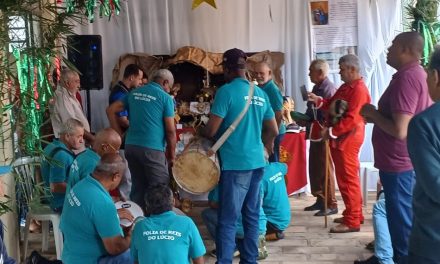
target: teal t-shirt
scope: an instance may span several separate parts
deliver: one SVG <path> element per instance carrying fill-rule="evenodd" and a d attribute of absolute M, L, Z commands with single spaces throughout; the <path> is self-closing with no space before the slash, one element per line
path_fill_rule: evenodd
<path fill-rule="evenodd" d="M 286 175 L 287 171 L 287 165 L 284 163 L 275 162 L 269 164 L 265 167 L 264 172 L 263 178 L 261 182 L 261 186 L 263 193 L 263 209 L 268 221 L 274 225 L 280 230 L 285 230 L 288 226 L 290 224 L 291 216 L 290 204 L 288 198 L 284 176 Z"/>
<path fill-rule="evenodd" d="M 41 165 L 41 170 L 43 181 L 45 188 L 50 188 L 50 184 L 49 180 L 50 176 L 50 165 L 56 163 L 50 155 L 54 155 L 53 151 L 57 148 L 58 148 L 62 145 L 64 145 L 62 142 L 57 139 L 54 139 L 51 143 L 46 146 L 43 151 L 43 159 Z"/>
<path fill-rule="evenodd" d="M 284 110 L 283 109 L 283 98 L 279 88 L 275 83 L 273 80 L 269 80 L 268 82 L 261 87 L 266 93 L 268 96 L 272 109 L 275 112 Z M 281 123 L 279 129 L 279 133 L 280 135 L 285 134 L 286 130 L 285 124 Z"/>
<path fill-rule="evenodd" d="M 174 117 L 174 107 L 173 98 L 164 91 L 160 85 L 154 82 L 151 82 L 146 85 L 133 90 L 126 96 L 122 100 L 123 103 L 129 114 L 130 125 L 127 131 L 125 142 L 125 144 L 135 145 L 161 151 L 164 151 L 166 143 L 165 136 L 165 127 L 163 119 L 169 117 Z"/>
<path fill-rule="evenodd" d="M 259 234 L 261 235 L 265 235 L 266 233 L 267 218 L 264 212 L 262 207 L 260 205 L 259 220 Z M 241 213 L 238 219 L 237 218 L 236 233 L 236 237 L 241 238 L 245 237 L 244 236 L 244 231 L 242 222 L 242 218 Z M 208 200 L 214 202 L 218 203 L 219 201 L 219 191 L 218 184 L 214 189 L 209 192 L 208 196 Z M 260 187 L 260 194 L 262 198 L 262 190 Z"/>
<path fill-rule="evenodd" d="M 44 155 L 44 159 L 42 163 L 42 168 L 43 178 L 45 182 L 45 187 L 50 191 L 50 183 L 57 183 L 68 182 L 68 178 L 70 167 L 73 162 L 75 154 L 69 150 L 63 142 L 56 140 L 51 144 L 46 147 L 43 153 Z M 64 201 L 65 193 L 58 193 L 50 192 L 49 200 L 50 202 L 50 206 L 53 210 L 62 208 Z"/>
<path fill-rule="evenodd" d="M 68 189 L 72 188 L 76 184 L 81 180 L 92 174 L 94 170 L 100 159 L 100 157 L 97 153 L 87 147 L 85 150 L 77 155 L 70 168 L 68 184 Z"/>
<path fill-rule="evenodd" d="M 174 264 L 191 263 L 190 259 L 198 258 L 204 255 L 206 250 L 198 230 L 193 221 L 189 217 L 177 215 L 172 211 L 168 211 L 159 215 L 152 215 L 135 224 L 134 230 L 133 230 L 130 250 L 134 260 L 141 264 L 159 263 Z"/>
<path fill-rule="evenodd" d="M 64 244 L 62 256 L 62 260 L 64 264 L 96 264 L 101 256 L 108 255 L 103 244 L 102 239 L 123 235 L 116 208 L 107 190 L 95 179 L 91 176 L 87 176 L 86 178 L 78 183 L 67 193 L 61 218 L 60 227 L 64 236 Z"/>
<path fill-rule="evenodd" d="M 265 92 L 255 85 L 254 96 L 248 111 L 235 130 L 222 146 L 219 150 L 221 161 L 222 170 L 250 170 L 265 167 L 265 161 L 263 151 L 264 147 L 261 138 L 263 121 L 273 119 L 274 113 L 271 108 L 269 100 Z M 237 78 L 232 81 L 222 86 L 217 92 L 212 106 L 211 113 L 223 119 L 217 134 L 218 138 L 228 128 L 244 108 L 247 100 L 250 86 L 249 82 L 245 79 L 241 78 Z"/>

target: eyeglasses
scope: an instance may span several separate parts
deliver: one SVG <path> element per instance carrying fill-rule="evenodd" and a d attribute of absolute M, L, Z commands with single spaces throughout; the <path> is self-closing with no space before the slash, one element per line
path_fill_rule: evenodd
<path fill-rule="evenodd" d="M 110 147 L 115 153 L 118 152 L 118 149 L 111 144 L 109 143 L 103 144 L 105 143 L 101 144 L 101 146 L 104 150 L 106 147 Z"/>

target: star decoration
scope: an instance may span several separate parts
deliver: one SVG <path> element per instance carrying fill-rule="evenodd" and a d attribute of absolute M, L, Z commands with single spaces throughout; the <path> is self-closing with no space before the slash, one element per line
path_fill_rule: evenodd
<path fill-rule="evenodd" d="M 216 5 L 215 0 L 193 0 L 192 7 L 193 10 L 198 7 L 198 6 L 204 2 L 205 2 L 210 5 L 216 9 L 217 8 Z"/>

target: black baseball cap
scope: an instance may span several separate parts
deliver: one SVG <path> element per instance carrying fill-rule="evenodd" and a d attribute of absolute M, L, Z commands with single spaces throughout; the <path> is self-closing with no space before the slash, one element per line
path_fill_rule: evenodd
<path fill-rule="evenodd" d="M 223 57 L 223 65 L 229 69 L 245 69 L 247 56 L 245 52 L 239 49 L 235 48 L 228 50 L 224 52 Z"/>

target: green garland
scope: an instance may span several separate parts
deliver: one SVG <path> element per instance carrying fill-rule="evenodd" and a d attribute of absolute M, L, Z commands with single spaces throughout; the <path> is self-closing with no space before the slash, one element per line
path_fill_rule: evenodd
<path fill-rule="evenodd" d="M 36 155 L 41 152 L 41 146 L 42 136 L 40 130 L 47 117 L 47 112 L 53 89 L 50 83 L 50 77 L 54 65 L 62 56 L 61 51 L 66 49 L 63 39 L 68 35 L 74 34 L 74 25 L 83 24 L 87 20 L 92 23 L 95 18 L 94 13 L 99 11 L 99 17 L 110 17 L 120 12 L 120 0 L 56 0 L 0 0 L 0 85 L 2 85 L 0 96 L 2 100 L 8 99 L 13 100 L 8 105 L 0 103 L 0 114 L 10 109 L 11 104 L 13 108 L 13 130 L 19 132 L 18 145 L 21 155 Z M 8 28 L 13 18 L 19 16 L 25 21 L 26 47 L 19 50 L 14 48 L 13 56 L 10 56 L 9 45 L 11 41 Z M 67 65 L 71 65 L 63 58 Z M 1 130 L 0 134 L 4 134 Z"/>
<path fill-rule="evenodd" d="M 5 147 L 5 142 L 10 141 L 14 133 L 18 135 L 18 145 L 14 149 L 19 152 L 18 155 L 27 156 L 41 155 L 42 149 L 42 142 L 45 135 L 41 135 L 41 128 L 48 118 L 47 114 L 50 100 L 53 95 L 53 88 L 50 82 L 51 75 L 54 65 L 60 67 L 59 62 L 62 57 L 61 51 L 67 49 L 63 44 L 66 36 L 74 34 L 74 26 L 82 23 L 87 20 L 93 23 L 95 11 L 99 8 L 99 17 L 107 16 L 109 20 L 112 15 L 120 13 L 120 0 L 63 0 L 4 0 L 0 0 L 0 124 L 0 144 Z M 15 48 L 11 54 L 9 49 L 11 38 L 9 28 L 10 22 L 18 16 L 25 21 L 25 47 L 20 49 Z M 0 215 L 11 210 L 11 197 L 0 198 Z M 7 128 L 9 125 L 2 115 L 10 112 L 11 129 Z M 10 165 L 12 160 L 0 160 L 0 165 Z M 25 203 L 29 205 L 32 201 L 24 200 L 16 199 L 17 204 Z M 3 147 L 3 157 L 7 156 Z M 70 65 L 64 57 L 63 59 L 67 65 Z M 15 176 L 17 182 L 19 177 Z M 38 189 L 38 185 L 33 187 Z"/>
<path fill-rule="evenodd" d="M 406 10 L 410 20 L 412 20 L 411 29 L 420 33 L 423 37 L 425 41 L 423 54 L 422 63 L 425 67 L 428 64 L 430 55 L 438 41 L 440 37 L 440 24 L 438 20 L 437 12 L 440 2 L 440 0 L 415 0 L 406 7 Z"/>

